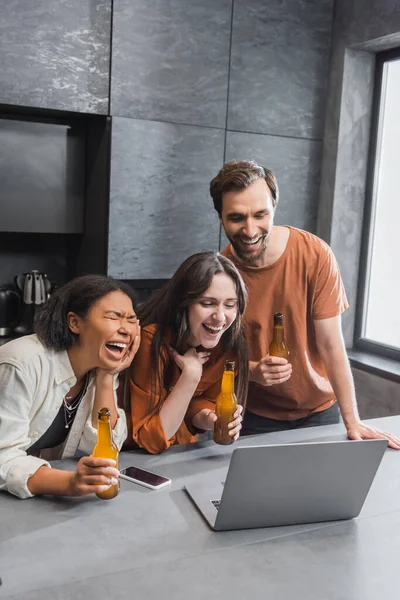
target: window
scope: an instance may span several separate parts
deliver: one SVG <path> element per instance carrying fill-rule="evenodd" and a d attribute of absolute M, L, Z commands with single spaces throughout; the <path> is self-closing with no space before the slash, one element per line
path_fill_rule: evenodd
<path fill-rule="evenodd" d="M 362 349 L 384 355 L 390 358 L 400 358 L 400 107 L 400 49 L 378 55 L 377 59 L 375 96 L 374 100 L 365 218 L 360 284 L 355 346 Z"/>

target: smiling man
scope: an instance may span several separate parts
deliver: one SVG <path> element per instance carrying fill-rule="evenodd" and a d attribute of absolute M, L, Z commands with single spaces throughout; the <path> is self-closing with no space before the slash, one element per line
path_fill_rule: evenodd
<path fill-rule="evenodd" d="M 244 418 L 242 434 L 252 434 L 335 423 L 339 422 L 339 407 L 349 438 L 354 439 L 387 438 L 391 447 L 400 449 L 400 440 L 391 435 L 363 424 L 359 418 L 352 375 L 343 339 L 341 325 L 341 313 L 347 309 L 348 304 L 337 263 L 328 245 L 313 234 L 288 226 L 274 226 L 273 221 L 279 198 L 279 191 L 275 176 L 271 171 L 251 161 L 232 161 L 225 164 L 210 184 L 210 193 L 222 225 L 230 242 L 223 254 L 233 260 L 239 269 L 248 289 L 248 303 L 244 320 L 249 347 L 250 365 L 250 380 L 246 413 Z M 272 338 L 273 316 L 276 312 L 283 313 L 285 321 L 285 335 L 290 351 L 289 360 L 268 355 L 269 344 Z"/>

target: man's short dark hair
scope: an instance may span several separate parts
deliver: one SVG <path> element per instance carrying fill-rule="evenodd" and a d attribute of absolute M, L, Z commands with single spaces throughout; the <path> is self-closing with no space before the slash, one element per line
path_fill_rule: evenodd
<path fill-rule="evenodd" d="M 223 194 L 230 191 L 239 191 L 245 189 L 258 179 L 263 178 L 266 182 L 270 192 L 274 209 L 276 208 L 279 198 L 279 190 L 276 178 L 272 171 L 260 165 L 253 161 L 234 161 L 226 162 L 217 175 L 210 183 L 210 193 L 214 203 L 214 207 L 220 218 L 222 213 L 222 202 Z"/>

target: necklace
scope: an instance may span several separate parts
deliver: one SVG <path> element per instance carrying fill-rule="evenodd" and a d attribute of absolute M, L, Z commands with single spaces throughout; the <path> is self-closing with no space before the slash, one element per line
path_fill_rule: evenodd
<path fill-rule="evenodd" d="M 88 383 L 88 373 L 85 378 L 84 384 L 73 401 L 69 403 L 68 400 L 72 400 L 73 396 L 65 396 L 63 402 L 64 412 L 65 428 L 68 429 L 72 423 L 74 419 L 79 406 L 80 402 L 82 398 L 85 394 L 87 389 Z"/>

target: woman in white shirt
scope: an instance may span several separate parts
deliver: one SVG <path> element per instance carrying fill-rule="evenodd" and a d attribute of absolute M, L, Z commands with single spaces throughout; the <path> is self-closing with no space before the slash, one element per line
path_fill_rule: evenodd
<path fill-rule="evenodd" d="M 97 416 L 99 408 L 106 407 L 110 410 L 114 441 L 120 448 L 127 434 L 125 413 L 117 407 L 116 396 L 118 373 L 130 365 L 140 343 L 140 328 L 133 306 L 133 292 L 128 285 L 101 275 L 87 275 L 73 280 L 56 291 L 44 305 L 36 320 L 36 334 L 16 339 L 0 347 L 0 490 L 6 490 L 22 499 L 38 494 L 80 496 L 103 491 L 114 485 L 119 474 L 114 461 L 86 456 L 80 459 L 74 472 L 50 468 L 49 460 L 71 457 L 78 451 L 87 455 L 91 454 L 97 438 Z"/>

